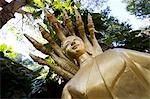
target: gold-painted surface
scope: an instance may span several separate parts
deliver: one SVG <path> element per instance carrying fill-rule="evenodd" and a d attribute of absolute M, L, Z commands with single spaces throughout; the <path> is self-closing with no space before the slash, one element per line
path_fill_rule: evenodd
<path fill-rule="evenodd" d="M 118 49 L 111 49 L 101 54 L 94 57 L 90 56 L 85 52 L 84 54 L 82 53 L 77 59 L 80 65 L 80 69 L 79 70 L 75 75 L 66 85 L 63 90 L 62 95 L 62 99 L 150 99 L 150 54 L 126 49 L 122 49 L 116 48 Z M 72 43 L 71 41 L 69 47 L 71 48 L 75 45 L 71 45 Z M 79 48 L 77 47 L 78 51 L 80 51 L 80 45 Z M 75 48 L 74 51 L 76 50 Z"/>

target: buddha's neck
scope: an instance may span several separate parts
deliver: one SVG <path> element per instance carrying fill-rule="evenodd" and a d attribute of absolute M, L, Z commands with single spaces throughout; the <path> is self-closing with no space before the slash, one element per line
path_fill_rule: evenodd
<path fill-rule="evenodd" d="M 81 67 L 82 63 L 84 63 L 90 56 L 86 53 L 85 53 L 80 56 L 79 57 L 77 60 L 78 60 L 78 62 L 80 65 Z"/>

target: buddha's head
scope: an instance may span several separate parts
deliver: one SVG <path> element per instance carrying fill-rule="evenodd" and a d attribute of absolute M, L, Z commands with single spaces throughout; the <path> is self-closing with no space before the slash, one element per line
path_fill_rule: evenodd
<path fill-rule="evenodd" d="M 66 38 L 62 43 L 62 47 L 67 55 L 71 57 L 76 59 L 80 56 L 86 52 L 84 43 L 81 38 L 80 38 L 76 36 L 70 36 Z"/>

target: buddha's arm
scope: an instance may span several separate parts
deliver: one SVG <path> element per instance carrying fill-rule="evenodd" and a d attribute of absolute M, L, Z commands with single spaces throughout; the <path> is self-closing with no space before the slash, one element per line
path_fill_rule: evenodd
<path fill-rule="evenodd" d="M 146 69 L 150 70 L 150 54 L 149 53 L 145 53 L 131 50 L 125 49 L 123 49 L 123 53 L 129 58 L 136 64 L 138 64 L 145 68 Z"/>
<path fill-rule="evenodd" d="M 121 51 L 125 56 L 127 60 L 126 59 L 127 66 L 131 68 L 134 72 L 141 80 L 145 85 L 150 87 L 150 54 L 146 53 L 144 53 L 136 51 L 125 49 L 121 49 L 124 51 Z"/>

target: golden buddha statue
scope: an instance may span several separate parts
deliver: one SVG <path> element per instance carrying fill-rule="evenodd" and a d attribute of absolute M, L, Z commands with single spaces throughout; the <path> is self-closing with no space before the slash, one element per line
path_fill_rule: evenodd
<path fill-rule="evenodd" d="M 63 47 L 67 54 L 77 59 L 80 65 L 80 68 L 73 78 L 68 82 L 64 88 L 62 95 L 62 99 L 149 99 L 150 97 L 150 55 L 146 53 L 139 52 L 126 49 L 111 49 L 101 54 L 94 57 L 88 55 L 88 53 L 86 52 L 84 44 L 82 40 L 78 37 L 74 36 L 69 36 L 63 43 Z"/>
<path fill-rule="evenodd" d="M 61 25 L 53 15 L 46 11 L 46 15 L 48 20 L 49 20 L 57 34 L 57 35 L 62 42 L 62 47 L 58 46 L 58 45 L 44 28 L 40 28 L 42 35 L 50 44 L 54 51 L 50 51 L 41 44 L 31 37 L 27 35 L 25 35 L 37 49 L 46 54 L 50 56 L 56 61 L 57 65 L 52 64 L 41 58 L 31 54 L 30 56 L 36 61 L 41 64 L 49 65 L 57 74 L 62 75 L 64 79 L 69 80 L 65 86 L 62 93 L 62 99 L 150 99 L 150 56 L 148 53 L 144 53 L 127 49 L 110 49 L 104 52 L 103 52 L 96 39 L 94 32 L 94 26 L 91 15 L 88 15 L 88 22 L 87 26 L 90 33 L 90 42 L 86 35 L 84 28 L 84 24 L 80 15 L 78 11 L 75 9 L 77 27 L 80 37 L 76 36 L 72 23 L 67 14 L 63 9 L 63 15 L 66 28 L 65 29 L 73 36 L 66 37 Z"/>

